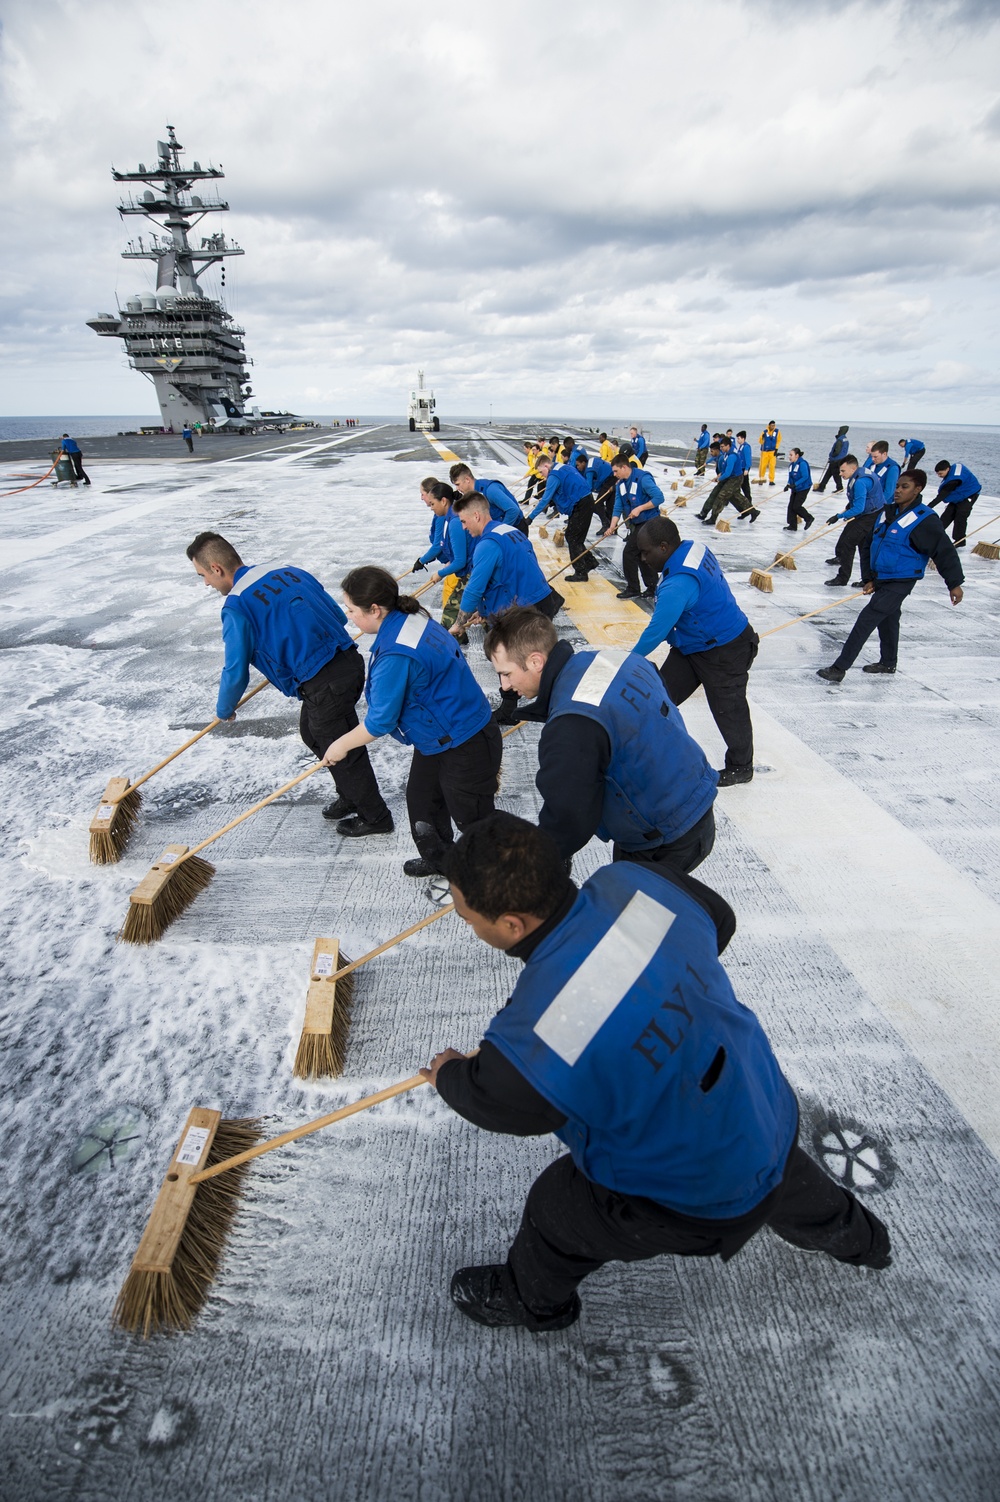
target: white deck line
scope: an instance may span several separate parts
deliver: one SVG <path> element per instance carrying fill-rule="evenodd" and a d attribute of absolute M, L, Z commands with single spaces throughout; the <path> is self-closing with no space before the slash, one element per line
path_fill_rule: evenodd
<path fill-rule="evenodd" d="M 1000 1053 L 1000 907 L 759 706 L 752 707 L 757 763 L 774 769 L 756 776 L 751 785 L 723 790 L 717 803 L 752 845 L 801 910 L 808 926 L 815 926 L 994 1155 L 1000 1158 L 1000 1095 L 995 1066 Z M 685 704 L 682 712 L 693 735 L 708 746 L 719 738 L 701 695 Z"/>

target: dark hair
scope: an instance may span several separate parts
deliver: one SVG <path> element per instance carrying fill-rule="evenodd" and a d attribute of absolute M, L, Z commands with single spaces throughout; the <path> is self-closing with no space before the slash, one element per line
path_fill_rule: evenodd
<path fill-rule="evenodd" d="M 769 419 L 767 425 L 769 426 L 773 425 L 776 426 L 776 420 L 772 419 Z"/>
<path fill-rule="evenodd" d="M 420 489 L 425 492 L 431 493 L 436 485 L 440 483 L 435 476 L 427 476 L 420 483 Z"/>
<path fill-rule="evenodd" d="M 952 467 L 950 461 L 942 460 L 935 465 L 935 472 L 938 473 L 943 471 L 947 472 Z"/>
<path fill-rule="evenodd" d="M 916 483 L 918 490 L 923 490 L 927 483 L 927 475 L 922 469 L 915 468 L 904 471 L 900 476 L 900 480 L 906 475 Z"/>
<path fill-rule="evenodd" d="M 560 441 L 557 435 L 553 434 L 548 438 L 547 443 L 554 444 L 558 445 Z"/>
<path fill-rule="evenodd" d="M 654 516 L 651 520 L 642 525 L 639 529 L 637 543 L 643 540 L 654 545 L 667 545 L 672 553 L 680 544 L 681 540 L 679 530 L 672 519 Z"/>
<path fill-rule="evenodd" d="M 612 468 L 618 467 L 631 468 L 631 462 L 629 456 L 620 450 L 611 460 Z"/>
<path fill-rule="evenodd" d="M 558 634 L 552 622 L 534 607 L 511 605 L 491 618 L 482 645 L 487 658 L 491 659 L 497 648 L 502 648 L 523 668 L 526 664 L 527 656 L 534 652 L 540 652 L 548 656 L 557 644 Z"/>
<path fill-rule="evenodd" d="M 216 532 L 207 531 L 198 534 L 186 550 L 186 555 L 189 560 L 200 563 L 214 563 L 232 573 L 242 565 L 242 560 L 237 552 L 226 539 Z"/>
<path fill-rule="evenodd" d="M 841 465 L 847 463 L 853 464 L 857 467 L 859 461 L 855 455 L 848 453 L 847 455 L 843 456 L 839 462 Z"/>
<path fill-rule="evenodd" d="M 606 432 L 602 431 L 599 435 L 600 441 L 605 441 L 608 436 Z"/>
<path fill-rule="evenodd" d="M 739 438 L 746 438 L 747 436 L 746 430 L 738 430 L 736 436 Z"/>
<path fill-rule="evenodd" d="M 887 441 L 883 440 L 879 440 L 872 443 L 871 448 L 878 451 L 888 453 L 889 445 Z"/>
<path fill-rule="evenodd" d="M 472 910 L 492 922 L 506 913 L 523 913 L 542 920 L 550 918 L 572 889 L 560 852 L 551 836 L 529 822 L 506 812 L 497 812 L 470 826 L 444 856 L 445 875 L 459 890 Z"/>
<path fill-rule="evenodd" d="M 464 495 L 457 493 L 452 503 L 453 508 L 456 514 L 460 514 L 466 510 L 475 507 L 489 511 L 489 503 L 487 499 L 481 492 L 474 490 Z M 545 462 L 543 459 L 538 462 Z"/>
<path fill-rule="evenodd" d="M 720 446 L 725 445 L 731 448 L 732 446 L 732 439 L 726 434 L 721 436 L 719 442 Z"/>
<path fill-rule="evenodd" d="M 717 439 L 711 442 L 709 446 L 710 451 L 718 451 L 720 448 L 720 441 Z"/>
<path fill-rule="evenodd" d="M 449 472 L 449 477 L 453 485 L 459 477 L 466 476 L 473 478 L 472 473 L 468 465 L 464 463 L 456 463 L 451 466 Z"/>
<path fill-rule="evenodd" d="M 538 455 L 536 459 L 536 467 L 544 464 L 551 466 L 553 462 L 552 455 L 546 452 Z"/>
<path fill-rule="evenodd" d="M 426 612 L 414 596 L 400 594 L 396 580 L 385 570 L 376 566 L 361 566 L 350 571 L 341 581 L 341 587 L 354 605 L 368 612 L 377 604 L 388 611 L 398 610 L 407 615 Z"/>
<path fill-rule="evenodd" d="M 797 454 L 802 457 L 803 452 L 800 448 L 796 447 L 792 447 L 789 451 L 791 453 Z"/>
<path fill-rule="evenodd" d="M 435 500 L 446 500 L 452 504 L 458 497 L 458 493 L 451 486 L 439 481 L 434 481 L 427 489 L 427 493 L 431 494 Z"/>

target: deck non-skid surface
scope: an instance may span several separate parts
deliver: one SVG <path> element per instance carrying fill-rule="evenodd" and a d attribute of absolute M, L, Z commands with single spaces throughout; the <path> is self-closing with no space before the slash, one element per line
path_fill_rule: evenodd
<path fill-rule="evenodd" d="M 411 1073 L 440 1046 L 473 1047 L 518 973 L 449 915 L 360 973 L 345 1078 L 310 1086 L 291 1077 L 315 936 L 335 934 L 354 956 L 427 913 L 427 898 L 399 869 L 410 850 L 402 799 L 408 753 L 382 742 L 373 757 L 399 828 L 380 840 L 342 843 L 320 815 L 331 785 L 323 773 L 213 847 L 217 878 L 157 947 L 137 952 L 113 943 L 131 889 L 167 842 L 194 842 L 306 765 L 292 702 L 270 689 L 147 786 L 141 824 L 120 866 L 89 867 L 86 828 L 108 776 L 142 771 L 211 715 L 220 656 L 218 606 L 182 556 L 195 531 L 217 526 L 253 561 L 304 562 L 334 589 L 350 566 L 378 559 L 398 573 L 427 545 L 418 467 L 392 462 L 422 440 L 394 427 L 332 449 L 316 434 L 300 451 L 205 468 L 103 464 L 93 491 L 11 497 L 0 628 L 6 881 L 1 905 L 0 1106 L 4 1128 L 0 1498 L 133 1502 L 198 1496 L 208 1502 L 296 1502 L 321 1498 L 769 1502 L 991 1501 L 997 1494 L 1000 1142 L 995 1106 L 997 863 L 997 566 L 969 557 L 967 603 L 955 611 L 932 575 L 905 605 L 900 674 L 828 688 L 813 676 L 848 630 L 856 604 L 764 640 L 754 674 L 758 773 L 753 785 L 720 792 L 718 846 L 698 873 L 732 901 L 741 925 L 725 959 L 739 996 L 760 1014 L 801 1099 L 804 1146 L 859 1187 L 891 1227 L 896 1261 L 886 1273 L 850 1270 L 761 1234 L 731 1263 L 672 1260 L 609 1268 L 586 1283 L 580 1324 L 553 1337 L 481 1330 L 452 1311 L 446 1286 L 455 1265 L 503 1256 L 530 1181 L 560 1145 L 481 1134 L 452 1116 L 427 1087 L 260 1161 L 211 1299 L 192 1333 L 142 1344 L 110 1330 L 109 1312 L 189 1105 L 266 1116 L 275 1132 Z M 764 597 L 745 583 L 783 541 L 781 501 L 772 498 L 758 524 L 715 535 L 679 511 L 682 535 L 708 535 L 760 631 L 825 602 L 822 540 Z M 616 548 L 602 546 L 604 580 L 562 587 L 570 613 L 557 623 L 572 641 L 627 646 L 646 619 L 638 605 L 614 600 Z M 437 442 L 516 488 L 516 436 L 446 428 Z M 506 739 L 501 806 L 533 815 L 536 728 Z M 684 713 L 718 765 L 721 747 L 700 695 Z M 485 688 L 496 686 L 475 631 L 468 657 Z M 607 857 L 596 842 L 575 864 L 581 878 Z M 429 444 L 427 472 L 447 473 Z"/>

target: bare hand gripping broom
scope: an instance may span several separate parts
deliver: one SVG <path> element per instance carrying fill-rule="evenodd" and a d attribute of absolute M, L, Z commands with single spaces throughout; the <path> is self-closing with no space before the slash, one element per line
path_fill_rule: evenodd
<path fill-rule="evenodd" d="M 154 1332 L 188 1329 L 204 1303 L 216 1272 L 238 1204 L 248 1161 L 429 1082 L 420 1073 L 261 1143 L 258 1120 L 224 1121 L 218 1111 L 194 1107 L 189 1114 L 113 1312 L 112 1321 L 125 1330 L 147 1337 Z"/>
<path fill-rule="evenodd" d="M 126 777 L 115 777 L 110 779 L 89 828 L 90 842 L 90 860 L 96 864 L 108 864 L 117 862 L 123 853 L 136 824 L 141 804 L 140 787 L 203 737 L 223 722 L 217 717 L 133 783 Z M 244 695 L 236 707 L 240 707 L 267 686 L 266 678 Z"/>

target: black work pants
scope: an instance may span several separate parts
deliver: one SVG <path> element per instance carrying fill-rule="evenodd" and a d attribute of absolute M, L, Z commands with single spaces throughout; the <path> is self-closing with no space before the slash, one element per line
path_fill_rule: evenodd
<path fill-rule="evenodd" d="M 897 663 L 901 606 L 905 599 L 913 589 L 917 581 L 912 578 L 879 582 L 865 607 L 861 611 L 834 665 L 845 670 L 852 666 L 868 638 L 877 630 L 880 642 L 880 662 L 886 666 L 895 667 Z"/>
<path fill-rule="evenodd" d="M 840 463 L 843 461 L 830 461 L 817 489 L 821 492 L 825 491 L 828 482 L 832 479 L 834 482 L 836 492 L 840 493 L 843 489 L 843 484 L 840 469 Z"/>
<path fill-rule="evenodd" d="M 973 506 L 978 499 L 980 493 L 978 492 L 965 500 L 947 503 L 941 514 L 941 521 L 946 530 L 951 524 L 953 540 L 956 544 L 965 540 L 968 520 Z"/>
<path fill-rule="evenodd" d="M 834 1183 L 796 1144 L 790 1152 L 780 1185 L 752 1211 L 738 1219 L 712 1220 L 683 1215 L 648 1199 L 618 1193 L 588 1179 L 565 1154 L 543 1171 L 530 1188 L 517 1235 L 509 1251 L 505 1276 L 511 1280 L 522 1303 L 539 1318 L 539 1326 L 569 1305 L 581 1281 L 610 1261 L 634 1262 L 669 1255 L 731 1258 L 764 1224 L 794 1247 L 824 1252 L 842 1262 L 860 1264 L 872 1252 L 878 1220 L 847 1190 Z"/>
<path fill-rule="evenodd" d="M 577 571 L 589 574 L 597 565 L 597 561 L 593 554 L 586 550 L 586 538 L 593 516 L 594 508 L 592 498 L 584 495 L 570 513 L 565 528 L 565 543 L 571 560 L 575 561 Z"/>
<path fill-rule="evenodd" d="M 501 735 L 496 723 L 491 723 L 458 746 L 428 756 L 414 748 L 406 790 L 406 799 L 411 831 L 418 853 L 431 861 L 453 842 L 452 822 L 460 831 L 493 813 L 502 753 Z"/>
<path fill-rule="evenodd" d="M 741 486 L 742 494 L 747 503 L 747 509 L 753 508 L 753 500 L 751 490 L 749 473 L 745 472 L 742 477 Z M 743 509 L 738 507 L 736 509 Z"/>
<path fill-rule="evenodd" d="M 603 531 L 607 531 L 611 524 L 615 489 L 615 482 L 612 476 L 598 491 L 594 500 L 593 508 L 601 523 Z"/>
<path fill-rule="evenodd" d="M 849 581 L 856 549 L 859 555 L 862 582 L 867 582 L 871 577 L 870 550 L 872 534 L 878 513 L 873 511 L 850 519 L 841 532 L 834 549 L 838 562 L 838 580 L 845 584 Z"/>
<path fill-rule="evenodd" d="M 659 571 L 643 562 L 638 549 L 638 533 L 645 520 L 651 520 L 659 513 L 655 509 L 643 514 L 643 520 L 637 525 L 628 525 L 628 532 L 623 551 L 621 564 L 627 589 L 636 594 L 640 593 L 639 577 L 641 572 L 644 589 L 654 589 L 660 577 Z"/>
<path fill-rule="evenodd" d="M 926 451 L 925 449 L 920 449 L 915 451 L 909 456 L 906 469 L 908 473 L 919 467 Z"/>
<path fill-rule="evenodd" d="M 727 747 L 725 765 L 730 769 L 753 767 L 753 732 L 747 696 L 749 670 L 757 654 L 759 638 L 750 624 L 730 643 L 686 655 L 673 646 L 658 673 L 670 698 L 679 707 L 702 685 L 710 710 Z"/>
<path fill-rule="evenodd" d="M 300 735 L 304 742 L 320 760 L 332 742 L 357 727 L 359 722 L 355 707 L 364 687 L 365 677 L 364 661 L 358 649 L 352 646 L 339 652 L 315 675 L 300 686 L 298 691 L 302 704 L 300 716 Z M 390 813 L 379 790 L 366 747 L 353 749 L 344 760 L 330 769 L 338 792 L 366 822 L 378 822 Z"/>
<path fill-rule="evenodd" d="M 538 486 L 539 496 L 543 485 L 541 476 L 532 475 L 528 477 L 528 482 L 522 504 L 527 505 L 532 499 Z"/>
<path fill-rule="evenodd" d="M 705 860 L 714 846 L 716 831 L 714 808 L 710 809 L 687 831 L 672 842 L 636 851 L 627 851 L 616 842 L 613 847 L 612 861 L 624 860 L 654 867 L 664 865 L 685 874 L 689 873 Z"/>
<path fill-rule="evenodd" d="M 787 526 L 796 531 L 798 521 L 800 517 L 806 526 L 812 525 L 814 518 L 808 511 L 805 504 L 806 499 L 809 494 L 809 488 L 791 491 L 787 511 Z"/>
<path fill-rule="evenodd" d="M 189 437 L 185 437 L 184 441 L 190 454 L 193 453 L 193 440 Z"/>
<path fill-rule="evenodd" d="M 78 480 L 82 480 L 86 486 L 91 484 L 90 480 L 84 470 L 83 463 L 83 457 L 81 452 L 73 452 L 69 454 L 73 467 L 74 477 Z"/>

